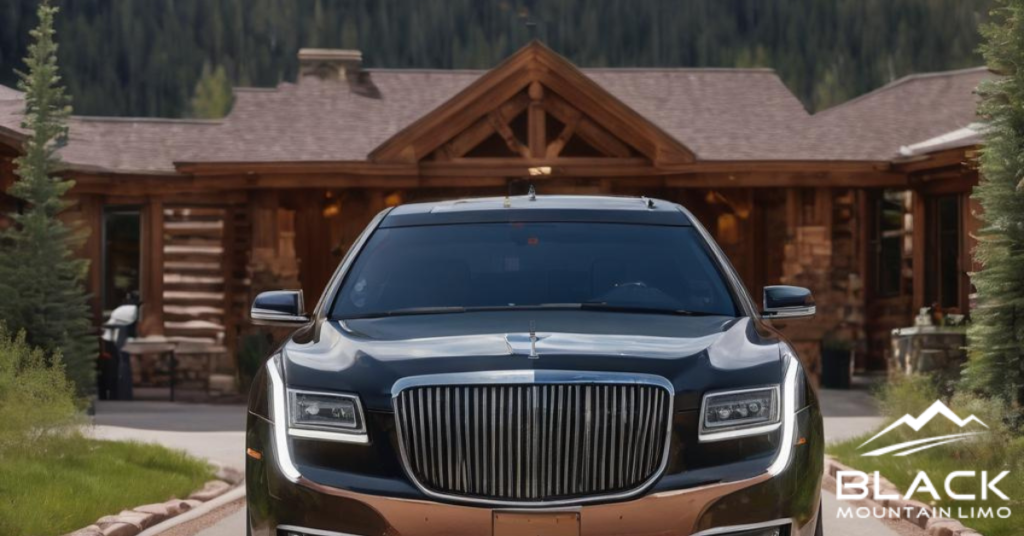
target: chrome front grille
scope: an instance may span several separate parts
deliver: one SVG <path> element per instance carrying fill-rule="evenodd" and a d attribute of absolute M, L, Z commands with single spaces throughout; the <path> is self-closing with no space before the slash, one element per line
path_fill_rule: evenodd
<path fill-rule="evenodd" d="M 661 472 L 666 457 L 671 408 L 670 387 L 664 384 L 563 382 L 559 383 L 507 383 L 463 385 L 422 385 L 406 387 L 395 393 L 394 403 L 402 457 L 408 471 L 425 493 L 501 503 L 575 502 L 579 499 L 626 495 L 643 487 Z"/>

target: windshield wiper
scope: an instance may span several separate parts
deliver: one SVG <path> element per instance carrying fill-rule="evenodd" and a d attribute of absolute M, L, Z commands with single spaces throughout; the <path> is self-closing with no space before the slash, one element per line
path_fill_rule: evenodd
<path fill-rule="evenodd" d="M 596 310 L 614 312 L 654 314 L 658 314 L 682 316 L 729 316 L 718 313 L 698 311 L 694 311 L 683 309 L 674 309 L 650 307 L 610 304 L 606 302 L 585 302 L 578 305 L 581 310 Z"/>
<path fill-rule="evenodd" d="M 582 303 L 566 303 L 518 304 L 486 306 L 472 306 L 468 307 L 458 306 L 414 307 L 354 315 L 339 320 L 345 320 L 368 319 L 390 317 L 441 314 L 453 314 L 471 312 L 513 311 L 534 310 L 596 310 L 614 312 L 654 314 L 685 316 L 728 316 L 717 313 L 649 307 L 610 304 L 606 302 L 584 302 Z"/>
<path fill-rule="evenodd" d="M 366 319 L 399 316 L 428 315 L 431 314 L 444 314 L 461 313 L 466 312 L 466 308 L 459 306 L 447 306 L 443 307 L 413 307 L 355 315 L 344 318 L 341 320 Z"/>

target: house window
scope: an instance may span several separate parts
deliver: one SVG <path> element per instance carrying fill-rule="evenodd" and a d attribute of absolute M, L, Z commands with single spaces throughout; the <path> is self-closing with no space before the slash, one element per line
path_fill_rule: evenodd
<path fill-rule="evenodd" d="M 960 267 L 961 247 L 961 199 L 959 195 L 947 195 L 930 199 L 926 208 L 928 216 L 926 260 L 926 305 L 937 303 L 944 308 L 961 308 L 960 297 L 961 271 Z"/>
<path fill-rule="evenodd" d="M 127 301 L 130 293 L 138 293 L 140 289 L 141 243 L 141 217 L 139 209 L 115 209 L 104 212 L 103 233 L 103 308 L 105 314 Z"/>
<path fill-rule="evenodd" d="M 875 292 L 880 297 L 890 297 L 899 295 L 901 291 L 902 268 L 903 264 L 904 208 L 906 192 L 887 190 L 879 198 L 876 206 L 875 237 L 875 242 L 877 249 L 875 272 Z"/>

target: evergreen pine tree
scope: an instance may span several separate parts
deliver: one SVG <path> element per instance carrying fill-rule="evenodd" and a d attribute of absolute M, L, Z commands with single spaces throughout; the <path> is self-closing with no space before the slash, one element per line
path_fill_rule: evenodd
<path fill-rule="evenodd" d="M 220 66 L 213 70 L 208 63 L 203 66 L 201 78 L 197 83 L 190 104 L 190 113 L 191 117 L 207 119 L 221 118 L 227 115 L 231 108 L 233 101 L 233 90 L 224 67 Z"/>
<path fill-rule="evenodd" d="M 984 224 L 975 255 L 984 268 L 972 278 L 978 292 L 978 306 L 972 313 L 973 324 L 969 331 L 971 358 L 967 366 L 965 378 L 970 386 L 1004 399 L 1019 408 L 1024 407 L 1024 0 L 999 0 L 991 23 L 982 28 L 986 41 L 982 48 L 987 64 L 1001 76 L 981 86 L 982 102 L 979 110 L 989 127 L 980 161 L 981 179 L 974 196 L 981 204 Z"/>
<path fill-rule="evenodd" d="M 17 179 L 7 193 L 25 202 L 23 211 L 9 215 L 15 223 L 0 235 L 0 318 L 14 332 L 24 330 L 31 345 L 42 348 L 46 354 L 61 354 L 69 376 L 82 396 L 94 392 L 95 358 L 98 342 L 93 329 L 83 281 L 88 268 L 88 261 L 74 258 L 72 253 L 85 236 L 61 221 L 57 215 L 69 205 L 62 197 L 74 184 L 53 174 L 60 162 L 57 150 L 66 138 L 70 106 L 58 73 L 53 25 L 56 9 L 45 2 L 38 8 L 39 24 L 31 33 L 33 39 L 25 61 L 28 71 L 19 73 L 19 88 L 24 91 L 25 111 L 23 127 L 32 132 L 24 145 L 24 155 L 15 160 Z"/>

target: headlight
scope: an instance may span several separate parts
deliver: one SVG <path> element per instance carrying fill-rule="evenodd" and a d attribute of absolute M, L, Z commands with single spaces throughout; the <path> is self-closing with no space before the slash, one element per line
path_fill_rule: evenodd
<path fill-rule="evenodd" d="M 359 398 L 353 395 L 288 389 L 288 423 L 290 436 L 348 442 L 367 443 L 368 439 L 366 433 L 364 417 Z"/>
<path fill-rule="evenodd" d="M 706 393 L 704 397 L 701 410 L 699 437 L 700 442 L 709 442 L 763 434 L 773 431 L 780 426 L 780 399 L 778 386 L 760 388 Z"/>

